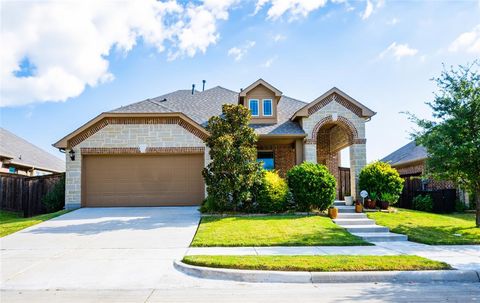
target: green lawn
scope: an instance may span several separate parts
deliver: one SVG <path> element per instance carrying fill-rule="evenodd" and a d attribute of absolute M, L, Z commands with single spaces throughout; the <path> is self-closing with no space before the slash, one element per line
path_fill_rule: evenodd
<path fill-rule="evenodd" d="M 10 234 L 31 226 L 64 214 L 68 212 L 67 210 L 64 210 L 52 213 L 40 215 L 28 218 L 23 218 L 20 213 L 6 211 L 0 210 L 0 238 Z"/>
<path fill-rule="evenodd" d="M 475 228 L 475 214 L 468 213 L 456 214 L 434 214 L 425 212 L 403 209 L 398 209 L 398 213 L 384 213 L 382 212 L 368 213 L 368 217 L 375 220 L 377 224 L 388 227 L 392 232 L 404 234 L 408 235 L 409 240 L 422 243 L 434 245 L 453 245 L 480 244 L 480 228 Z"/>
<path fill-rule="evenodd" d="M 404 270 L 431 270 L 452 269 L 447 263 L 434 261 L 421 257 L 409 255 L 387 256 L 361 256 L 339 255 L 313 256 L 230 256 L 226 255 L 222 256 L 195 255 L 193 256 L 185 256 L 183 262 L 187 264 L 207 267 L 239 269 L 262 270 L 301 271 L 331 272 L 334 271 L 381 271 Z"/>
<path fill-rule="evenodd" d="M 202 218 L 201 223 L 191 245 L 199 247 L 210 246 L 308 246 L 323 245 L 327 246 L 356 245 L 372 245 L 349 233 L 344 229 L 334 224 L 328 217 L 320 216 L 301 216 L 289 215 L 287 216 L 276 216 L 206 217 Z"/>

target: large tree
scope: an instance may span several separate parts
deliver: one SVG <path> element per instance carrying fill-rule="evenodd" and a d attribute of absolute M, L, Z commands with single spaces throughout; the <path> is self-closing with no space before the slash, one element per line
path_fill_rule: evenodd
<path fill-rule="evenodd" d="M 217 210 L 223 211 L 230 210 L 236 211 L 245 209 L 247 204 L 252 201 L 252 189 L 260 179 L 259 177 L 262 173 L 261 164 L 256 161 L 257 151 L 256 147 L 257 137 L 253 129 L 248 125 L 251 117 L 250 111 L 245 107 L 241 105 L 233 105 L 227 104 L 222 107 L 222 116 L 215 116 L 210 119 L 206 128 L 210 133 L 210 137 L 206 140 L 206 144 L 210 149 L 209 153 L 212 160 L 204 170 L 203 175 L 205 179 L 207 187 L 208 199 L 211 199 L 216 206 Z"/>
<path fill-rule="evenodd" d="M 434 177 L 444 179 L 451 180 L 475 193 L 476 209 L 476 225 L 480 228 L 480 86 L 479 61 L 467 66 L 460 66 L 456 69 L 444 70 L 439 77 L 433 79 L 438 87 L 438 91 L 434 96 L 434 100 L 427 103 L 433 112 L 433 120 L 421 119 L 411 114 L 411 118 L 421 129 L 413 134 L 417 143 L 422 145 L 427 149 L 429 156 L 427 160 L 427 172 Z"/>

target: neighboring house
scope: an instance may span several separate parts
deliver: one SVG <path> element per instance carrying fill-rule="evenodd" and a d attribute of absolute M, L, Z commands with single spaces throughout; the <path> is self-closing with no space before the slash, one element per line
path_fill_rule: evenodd
<path fill-rule="evenodd" d="M 209 135 L 205 128 L 210 117 L 221 114 L 222 104 L 241 104 L 250 109 L 252 114 L 251 125 L 259 136 L 258 147 L 258 159 L 263 161 L 266 168 L 274 168 L 282 174 L 295 165 L 307 161 L 325 164 L 338 179 L 339 174 L 340 150 L 350 145 L 351 190 L 354 196 L 358 194 L 357 182 L 360 170 L 366 163 L 366 149 L 365 124 L 376 113 L 337 88 L 333 88 L 311 102 L 306 103 L 283 95 L 281 91 L 260 79 L 239 92 L 232 91 L 218 86 L 201 92 L 194 90 L 181 90 L 121 107 L 101 114 L 54 144 L 58 148 L 65 151 L 67 156 L 66 187 L 66 208 L 92 206 L 134 206 L 199 205 L 205 197 L 205 188 L 201 171 L 211 161 L 204 141 Z"/>
<path fill-rule="evenodd" d="M 0 172 L 24 175 L 29 176 L 35 176 L 63 172 L 65 171 L 65 162 L 58 158 L 23 139 L 3 128 L 0 128 L 0 159 L 1 163 Z"/>
<path fill-rule="evenodd" d="M 381 161 L 389 163 L 392 167 L 396 168 L 400 175 L 405 181 L 403 190 L 399 202 L 399 207 L 411 208 L 413 207 L 412 203 L 413 199 L 418 191 L 427 190 L 431 191 L 446 190 L 442 194 L 448 201 L 450 205 L 454 205 L 457 196 L 462 200 L 467 201 L 469 198 L 462 196 L 465 194 L 461 191 L 457 191 L 454 183 L 446 180 L 436 180 L 425 177 L 426 167 L 426 161 L 429 156 L 425 147 L 416 145 L 415 141 L 412 141 L 404 146 L 385 157 Z"/>
<path fill-rule="evenodd" d="M 411 142 L 402 147 L 385 157 L 381 161 L 389 163 L 392 167 L 396 168 L 401 177 L 420 177 L 425 173 L 426 163 L 428 156 L 426 148 L 420 145 L 416 145 L 415 141 L 411 141 Z M 455 187 L 454 183 L 450 181 L 427 179 L 424 178 L 422 186 L 424 190 L 449 189 L 454 189 Z"/>

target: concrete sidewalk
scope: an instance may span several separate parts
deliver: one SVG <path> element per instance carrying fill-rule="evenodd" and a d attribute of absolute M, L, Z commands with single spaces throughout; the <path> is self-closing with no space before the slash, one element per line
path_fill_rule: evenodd
<path fill-rule="evenodd" d="M 434 246 L 406 241 L 401 241 L 397 242 L 374 242 L 375 246 L 321 246 L 299 247 L 203 247 L 190 247 L 185 255 L 399 255 L 403 254 L 408 255 L 415 255 L 438 261 L 446 262 L 456 269 L 465 270 L 480 270 L 480 245 L 470 245 Z"/>

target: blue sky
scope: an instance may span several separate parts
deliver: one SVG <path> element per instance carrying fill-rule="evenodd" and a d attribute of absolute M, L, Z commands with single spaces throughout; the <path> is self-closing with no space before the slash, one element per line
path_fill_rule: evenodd
<path fill-rule="evenodd" d="M 58 7 L 48 2 L 40 8 L 51 14 L 46 25 L 31 9 L 31 3 L 2 2 L 2 47 L 12 41 L 2 53 L 1 94 L 1 126 L 58 156 L 63 156 L 50 145 L 100 113 L 124 105 L 179 89 L 189 89 L 194 82 L 200 88 L 202 79 L 207 80 L 207 88 L 219 85 L 236 91 L 261 77 L 279 88 L 286 95 L 309 102 L 335 85 L 378 113 L 367 125 L 367 160 L 381 158 L 409 141 L 408 133 L 412 125 L 401 111 L 409 111 L 428 118 L 429 112 L 424 102 L 432 100 L 435 86 L 430 79 L 441 72 L 443 65 L 467 64 L 480 56 L 480 1 L 428 1 L 424 2 L 402 1 L 330 1 L 323 5 L 323 1 L 315 1 L 316 8 L 302 0 L 286 1 L 287 6 L 281 7 L 278 1 L 212 1 L 188 3 L 180 2 L 170 12 L 169 17 L 160 20 L 138 6 L 159 5 L 147 0 L 136 3 L 141 20 L 123 22 L 122 8 L 108 13 L 91 2 L 88 11 L 98 13 L 96 20 L 82 20 L 92 14 L 75 13 L 80 29 L 70 24 L 68 18 L 55 18 L 64 10 L 75 10 L 71 7 Z M 154 23 L 141 22 L 155 17 L 159 25 L 168 26 L 181 20 L 172 31 L 180 31 L 165 39 L 167 30 L 157 30 Z M 115 25 L 129 23 L 130 34 L 108 29 L 109 22 Z M 37 38 L 27 43 L 14 37 L 33 33 Z M 17 82 L 20 77 L 28 78 L 30 82 Z"/>

